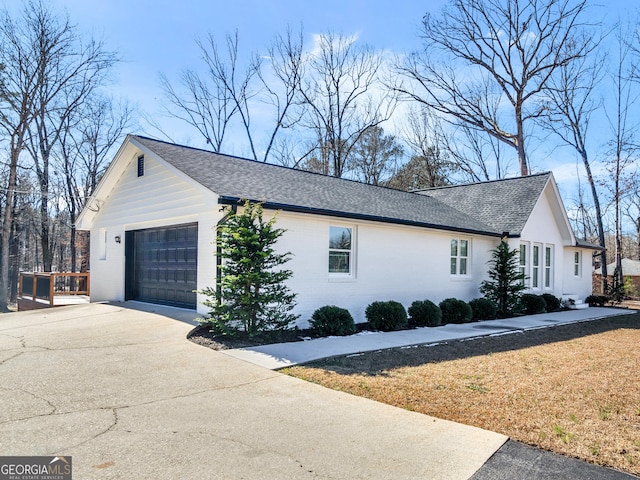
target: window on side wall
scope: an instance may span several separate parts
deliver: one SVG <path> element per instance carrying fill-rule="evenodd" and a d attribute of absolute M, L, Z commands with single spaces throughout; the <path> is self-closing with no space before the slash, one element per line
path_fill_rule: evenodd
<path fill-rule="evenodd" d="M 450 275 L 463 276 L 468 275 L 469 257 L 470 244 L 469 240 L 456 238 L 457 239 L 451 239 L 450 250 Z"/>
<path fill-rule="evenodd" d="M 579 252 L 574 252 L 574 276 L 576 277 L 580 277 L 581 275 L 581 253 Z"/>
<path fill-rule="evenodd" d="M 522 281 L 522 285 L 528 285 L 528 244 L 522 243 L 519 250 L 519 273 L 523 276 Z"/>
<path fill-rule="evenodd" d="M 544 271 L 544 287 L 549 289 L 553 288 L 553 247 L 549 245 L 545 246 Z"/>
<path fill-rule="evenodd" d="M 348 276 L 353 275 L 353 240 L 353 228 L 340 226 L 330 226 L 329 237 L 329 247 L 328 270 L 330 275 L 341 275 Z"/>
<path fill-rule="evenodd" d="M 532 288 L 540 288 L 540 269 L 541 261 L 540 257 L 541 253 L 541 245 L 534 245 L 532 252 L 532 273 L 531 284 Z"/>
<path fill-rule="evenodd" d="M 107 230 L 104 228 L 100 228 L 99 231 L 99 237 L 98 241 L 100 250 L 99 260 L 106 260 L 107 252 Z"/>

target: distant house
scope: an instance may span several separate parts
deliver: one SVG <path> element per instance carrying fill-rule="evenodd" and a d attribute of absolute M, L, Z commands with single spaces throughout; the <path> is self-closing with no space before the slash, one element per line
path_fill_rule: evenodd
<path fill-rule="evenodd" d="M 452 296 L 466 300 L 479 297 L 479 284 L 486 278 L 491 252 L 505 234 L 511 247 L 520 251 L 520 269 L 526 274 L 528 291 L 583 299 L 591 293 L 591 255 L 593 246 L 575 239 L 552 173 L 461 186 L 440 188 L 409 193 L 277 166 L 131 135 L 126 138 L 90 200 L 77 220 L 77 228 L 91 231 L 92 301 L 136 300 L 207 311 L 197 290 L 216 284 L 215 236 L 217 224 L 223 220 L 226 208 L 238 208 L 243 198 L 263 202 L 266 213 L 280 211 L 276 225 L 287 230 L 277 247 L 294 255 L 287 265 L 294 273 L 288 284 L 296 294 L 302 326 L 317 307 L 333 304 L 349 309 L 356 321 L 364 321 L 364 310 L 371 301 L 394 299 L 408 306 L 414 300 L 427 298 L 437 302 Z"/>
<path fill-rule="evenodd" d="M 627 293 L 629 297 L 635 299 L 640 298 L 640 261 L 624 258 L 622 260 L 622 274 L 628 289 Z M 599 268 L 594 271 L 594 290 L 601 285 L 602 269 Z M 616 267 L 616 262 L 607 265 L 607 274 L 610 283 Z"/>

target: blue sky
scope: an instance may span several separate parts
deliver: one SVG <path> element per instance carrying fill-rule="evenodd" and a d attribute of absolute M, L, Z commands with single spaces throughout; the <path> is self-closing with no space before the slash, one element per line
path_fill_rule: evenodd
<path fill-rule="evenodd" d="M 204 38 L 210 33 L 222 41 L 225 34 L 239 30 L 241 52 L 264 51 L 275 35 L 284 33 L 288 25 L 295 29 L 302 25 L 306 44 L 311 45 L 311 35 L 330 30 L 339 33 L 358 35 L 360 41 L 381 49 L 402 51 L 414 49 L 419 43 L 418 34 L 422 16 L 428 11 L 435 12 L 444 4 L 444 0 L 434 0 L 424 3 L 413 0 L 378 1 L 354 0 L 311 2 L 296 0 L 179 1 L 155 0 L 52 0 L 67 10 L 72 20 L 83 30 L 106 40 L 107 47 L 121 52 L 123 62 L 118 68 L 113 90 L 135 102 L 152 115 L 158 102 L 162 101 L 158 78 L 160 71 L 173 79 L 186 67 L 201 65 L 195 39 Z"/>
<path fill-rule="evenodd" d="M 358 36 L 360 41 L 378 49 L 401 53 L 420 48 L 419 31 L 422 17 L 426 12 L 437 13 L 447 1 L 435 0 L 422 2 L 414 0 L 324 0 L 320 2 L 307 2 L 299 0 L 185 0 L 44 0 L 67 10 L 72 21 L 84 32 L 104 40 L 107 48 L 119 52 L 123 60 L 116 70 L 110 89 L 114 95 L 126 98 L 163 124 L 175 141 L 200 147 L 204 146 L 197 133 L 180 123 L 159 117 L 160 105 L 163 100 L 158 78 L 161 71 L 173 80 L 187 67 L 200 66 L 199 54 L 194 40 L 210 33 L 222 41 L 225 34 L 239 30 L 241 52 L 264 51 L 274 36 L 285 32 L 287 26 L 304 28 L 306 45 L 311 45 L 311 35 L 329 31 Z M 575 156 L 551 149 L 532 160 L 537 171 L 552 168 L 562 186 L 563 182 L 575 183 Z M 630 18 L 640 4 L 635 0 L 606 0 L 606 8 L 595 7 L 595 11 L 614 19 L 619 15 Z M 0 4 L 14 12 L 22 5 L 22 0 L 0 0 Z M 134 132 L 160 137 L 159 132 L 143 127 Z M 547 167 L 545 157 L 554 157 Z"/>

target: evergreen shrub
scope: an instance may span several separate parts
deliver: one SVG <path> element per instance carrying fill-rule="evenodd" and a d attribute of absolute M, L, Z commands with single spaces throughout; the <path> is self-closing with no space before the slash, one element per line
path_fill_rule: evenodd
<path fill-rule="evenodd" d="M 454 298 L 447 298 L 440 303 L 439 306 L 442 312 L 443 323 L 449 323 L 460 324 L 470 322 L 472 318 L 472 310 L 469 304 L 461 300 Z"/>
<path fill-rule="evenodd" d="M 315 333 L 321 336 L 344 336 L 353 334 L 356 330 L 355 322 L 348 310 L 332 305 L 328 305 L 319 308 L 314 312 L 310 321 L 310 326 Z"/>
<path fill-rule="evenodd" d="M 371 328 L 375 330 L 386 331 L 400 330 L 406 328 L 408 325 L 407 313 L 403 305 L 395 301 L 378 301 L 370 304 L 365 311 L 365 315 Z"/>
<path fill-rule="evenodd" d="M 541 297 L 545 300 L 546 306 L 546 312 L 554 312 L 559 310 L 561 306 L 561 300 L 553 295 L 548 293 L 544 293 Z"/>
<path fill-rule="evenodd" d="M 409 319 L 409 326 L 420 327 L 426 326 L 433 327 L 441 325 L 442 321 L 442 313 L 439 306 L 429 300 L 424 300 L 422 301 L 414 301 L 408 309 Z"/>
<path fill-rule="evenodd" d="M 521 299 L 524 311 L 523 313 L 528 314 L 526 315 L 545 313 L 546 311 L 546 304 L 545 300 L 541 295 L 529 294 L 523 294 Z"/>
<path fill-rule="evenodd" d="M 492 301 L 488 299 L 484 298 L 476 298 L 478 299 L 470 300 L 469 304 L 472 310 L 472 320 L 491 320 L 496 318 L 497 312 L 497 308 L 496 304 Z"/>

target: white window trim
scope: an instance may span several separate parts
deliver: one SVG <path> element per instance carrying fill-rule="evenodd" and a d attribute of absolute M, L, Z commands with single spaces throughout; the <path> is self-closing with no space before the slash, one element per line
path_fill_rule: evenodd
<path fill-rule="evenodd" d="M 574 251 L 573 258 L 573 274 L 574 278 L 581 278 L 582 276 L 582 258 L 583 256 L 581 251 Z M 576 274 L 576 270 L 577 268 L 577 272 Z"/>
<path fill-rule="evenodd" d="M 329 238 L 327 242 L 327 268 L 328 276 L 330 281 L 351 281 L 356 279 L 356 259 L 357 229 L 355 225 L 335 223 L 331 223 L 328 228 Z M 329 272 L 329 251 L 341 251 L 338 249 L 329 248 L 330 236 L 331 227 L 344 228 L 351 229 L 351 249 L 349 250 L 349 273 L 343 272 Z"/>
<path fill-rule="evenodd" d="M 525 275 L 522 281 L 524 286 L 528 288 L 530 285 L 530 259 L 531 251 L 529 242 L 521 242 L 519 250 L 519 273 Z M 525 248 L 524 257 L 522 258 L 521 250 L 523 246 Z M 523 265 L 522 263 L 523 258 L 525 263 Z"/>
<path fill-rule="evenodd" d="M 544 244 L 543 265 L 543 289 L 551 291 L 554 289 L 554 251 L 554 244 Z M 549 252 L 549 265 L 547 265 L 547 252 Z"/>
<path fill-rule="evenodd" d="M 449 243 L 449 274 L 452 279 L 471 279 L 471 273 L 472 243 L 471 238 L 465 237 L 451 237 Z M 467 256 L 461 256 L 460 254 L 460 241 L 467 241 Z M 457 251 L 457 255 L 454 257 L 451 253 L 451 241 L 455 240 L 458 242 Z M 459 274 L 460 268 L 460 259 L 466 259 L 466 274 Z M 456 273 L 451 273 L 451 259 L 456 258 Z"/>
<path fill-rule="evenodd" d="M 543 256 L 544 248 L 542 243 L 533 243 L 531 250 L 531 281 L 530 285 L 531 289 L 536 290 L 542 290 L 543 278 L 544 269 L 543 264 Z M 536 259 L 536 250 L 536 248 L 538 252 L 537 259 Z M 536 260 L 538 261 L 536 266 Z"/>
<path fill-rule="evenodd" d="M 100 228 L 99 233 L 98 244 L 100 249 L 99 260 L 104 261 L 107 259 L 107 243 L 108 233 L 106 228 Z"/>

